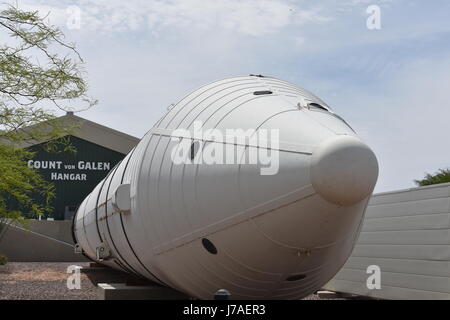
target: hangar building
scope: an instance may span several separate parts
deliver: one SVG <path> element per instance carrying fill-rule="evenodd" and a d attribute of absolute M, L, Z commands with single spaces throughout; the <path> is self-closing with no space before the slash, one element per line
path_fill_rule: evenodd
<path fill-rule="evenodd" d="M 117 163 L 122 160 L 129 151 L 138 143 L 140 139 L 77 116 L 70 112 L 59 118 L 65 126 L 75 127 L 72 134 L 63 138 L 69 139 L 71 145 L 75 148 L 76 152 L 68 151 L 56 153 L 47 151 L 42 144 L 29 145 L 25 147 L 34 152 L 35 156 L 28 161 L 28 166 L 39 170 L 43 177 L 54 184 L 56 192 L 56 196 L 52 204 L 54 210 L 46 218 L 52 218 L 56 220 L 67 220 L 71 219 L 78 206 L 83 200 Z"/>

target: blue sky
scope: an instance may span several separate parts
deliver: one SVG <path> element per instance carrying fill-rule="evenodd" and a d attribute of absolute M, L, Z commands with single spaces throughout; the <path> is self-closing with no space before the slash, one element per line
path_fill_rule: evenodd
<path fill-rule="evenodd" d="M 44 14 L 48 13 L 51 22 L 61 27 L 69 41 L 75 41 L 86 62 L 91 95 L 99 99 L 99 105 L 80 116 L 136 136 L 141 137 L 164 113 L 169 105 L 200 85 L 226 77 L 253 73 L 272 76 L 293 82 L 317 94 L 350 123 L 376 153 L 380 164 L 380 176 L 376 188 L 377 192 L 413 187 L 412 180 L 443 167 L 450 167 L 449 129 L 450 119 L 450 104 L 447 99 L 450 86 L 450 1 L 362 0 L 295 1 L 287 0 L 189 0 L 155 1 L 148 0 L 46 1 L 18 0 L 19 7 L 37 9 Z M 368 30 L 366 9 L 370 5 L 378 5 L 381 10 L 381 30 Z M 67 10 L 68 6 L 76 6 L 80 11 L 80 28 L 66 28 L 71 15 Z"/>

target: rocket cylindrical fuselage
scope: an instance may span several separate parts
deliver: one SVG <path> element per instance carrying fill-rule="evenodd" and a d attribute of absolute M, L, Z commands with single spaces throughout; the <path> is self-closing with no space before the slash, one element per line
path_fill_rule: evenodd
<path fill-rule="evenodd" d="M 203 86 L 185 97 L 166 113 L 133 149 L 82 202 L 74 219 L 74 233 L 77 244 L 88 257 L 111 267 L 139 275 L 202 299 L 211 299 L 217 290 L 226 288 L 234 299 L 298 299 L 318 290 L 335 275 L 349 257 L 359 233 L 365 210 L 378 176 L 378 167 L 375 155 L 357 136 L 351 127 L 315 95 L 291 83 L 268 77 L 249 76 L 222 80 Z"/>

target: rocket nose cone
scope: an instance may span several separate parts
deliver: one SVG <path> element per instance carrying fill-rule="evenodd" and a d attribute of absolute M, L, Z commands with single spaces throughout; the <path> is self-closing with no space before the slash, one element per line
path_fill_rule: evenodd
<path fill-rule="evenodd" d="M 323 142 L 314 150 L 311 161 L 311 181 L 314 188 L 324 199 L 332 203 L 344 206 L 349 206 L 362 200 L 371 194 L 376 183 L 378 175 L 378 164 L 375 155 L 369 147 L 357 138 L 346 135 L 338 135 Z"/>

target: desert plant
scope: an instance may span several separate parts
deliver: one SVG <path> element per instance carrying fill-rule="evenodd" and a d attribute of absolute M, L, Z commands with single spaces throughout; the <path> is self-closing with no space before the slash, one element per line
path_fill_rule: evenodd
<path fill-rule="evenodd" d="M 1 255 L 0 253 L 0 265 L 5 265 L 8 261 L 7 257 L 5 255 Z"/>
<path fill-rule="evenodd" d="M 419 186 L 434 185 L 434 184 L 449 183 L 450 181 L 450 169 L 439 169 L 436 173 L 432 174 L 426 173 L 424 178 L 420 180 L 414 180 L 415 184 Z"/>

